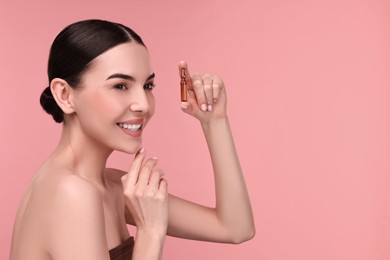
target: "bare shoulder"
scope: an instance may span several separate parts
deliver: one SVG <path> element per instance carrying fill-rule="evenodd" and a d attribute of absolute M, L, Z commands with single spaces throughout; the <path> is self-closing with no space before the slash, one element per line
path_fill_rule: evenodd
<path fill-rule="evenodd" d="M 53 183 L 55 187 L 56 192 L 54 192 L 54 198 L 64 202 L 68 201 L 73 203 L 75 199 L 80 202 L 76 204 L 101 200 L 100 193 L 98 189 L 91 183 L 83 178 L 73 174 L 62 174 L 62 176 L 59 176 L 57 180 Z"/>
<path fill-rule="evenodd" d="M 53 183 L 53 190 L 50 192 L 52 195 L 50 203 L 51 207 L 48 211 L 52 217 L 48 222 L 50 231 L 47 238 L 51 241 L 49 250 L 54 259 L 83 259 L 83 257 L 93 257 L 90 259 L 99 259 L 107 253 L 107 245 L 105 235 L 105 230 L 104 213 L 102 199 L 100 191 L 92 184 L 88 181 L 74 174 L 61 174 Z M 73 252 L 76 248 L 84 250 L 77 250 L 79 255 L 70 255 L 69 251 Z"/>
<path fill-rule="evenodd" d="M 51 255 L 53 259 L 108 259 L 107 252 L 107 246 L 105 234 L 104 213 L 102 200 L 100 191 L 88 181 L 61 167 L 46 167 L 38 173 L 29 186 L 17 214 L 15 221 L 11 253 L 14 259 L 25 259 L 29 258 L 46 259 L 45 255 Z"/>
<path fill-rule="evenodd" d="M 47 190 L 48 196 L 50 193 L 50 209 L 48 209 L 55 218 L 53 220 L 56 222 L 62 222 L 66 220 L 74 218 L 74 214 L 76 214 L 78 219 L 82 221 L 84 216 L 92 215 L 99 219 L 99 215 L 103 215 L 103 210 L 101 193 L 99 191 L 93 184 L 79 176 L 65 172 L 58 175 L 55 179 L 50 181 L 51 187 Z M 72 223 L 77 224 L 78 222 Z"/>
<path fill-rule="evenodd" d="M 86 211 L 95 210 L 95 211 L 102 207 L 102 199 L 98 189 L 88 181 L 76 175 L 71 171 L 58 167 L 48 167 L 44 169 L 41 169 L 32 181 L 27 189 L 19 210 L 24 219 L 28 218 L 41 220 L 47 224 L 54 223 L 67 215 L 64 213 L 81 210 L 79 209 L 82 208 Z M 27 205 L 29 205 L 29 210 L 26 212 Z"/>

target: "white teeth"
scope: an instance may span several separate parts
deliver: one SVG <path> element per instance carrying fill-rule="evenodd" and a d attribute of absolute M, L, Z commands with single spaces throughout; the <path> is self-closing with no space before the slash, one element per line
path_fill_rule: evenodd
<path fill-rule="evenodd" d="M 142 125 L 140 124 L 127 124 L 119 123 L 118 125 L 122 128 L 128 129 L 128 130 L 132 131 L 136 131 L 140 129 Z"/>

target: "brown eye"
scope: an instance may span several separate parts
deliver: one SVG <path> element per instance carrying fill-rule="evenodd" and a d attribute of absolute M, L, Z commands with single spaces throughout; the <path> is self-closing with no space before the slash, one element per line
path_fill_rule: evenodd
<path fill-rule="evenodd" d="M 118 84 L 114 86 L 115 89 L 120 90 L 126 90 L 127 88 L 128 87 L 124 84 Z"/>
<path fill-rule="evenodd" d="M 152 81 L 151 83 L 147 83 L 144 85 L 144 89 L 147 90 L 152 90 L 155 86 L 155 85 Z"/>

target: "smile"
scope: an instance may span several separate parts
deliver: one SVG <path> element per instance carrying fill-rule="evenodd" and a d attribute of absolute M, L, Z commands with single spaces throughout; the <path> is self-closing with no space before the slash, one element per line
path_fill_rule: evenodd
<path fill-rule="evenodd" d="M 142 124 L 132 124 L 118 123 L 117 125 L 122 128 L 127 129 L 130 131 L 135 132 L 141 129 L 142 128 Z"/>

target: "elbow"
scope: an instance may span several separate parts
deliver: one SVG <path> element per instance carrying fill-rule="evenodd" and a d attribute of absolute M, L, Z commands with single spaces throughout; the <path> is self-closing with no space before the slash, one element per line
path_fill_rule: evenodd
<path fill-rule="evenodd" d="M 229 242 L 232 244 L 236 244 L 237 245 L 245 242 L 250 240 L 254 237 L 256 233 L 255 228 L 254 226 L 250 227 L 249 227 L 244 230 L 241 230 L 241 231 L 234 234 L 233 233 Z"/>
<path fill-rule="evenodd" d="M 246 232 L 246 233 L 239 236 L 234 237 L 232 241 L 232 243 L 237 245 L 243 243 L 252 239 L 255 235 L 255 229 L 251 230 L 250 232 Z"/>

